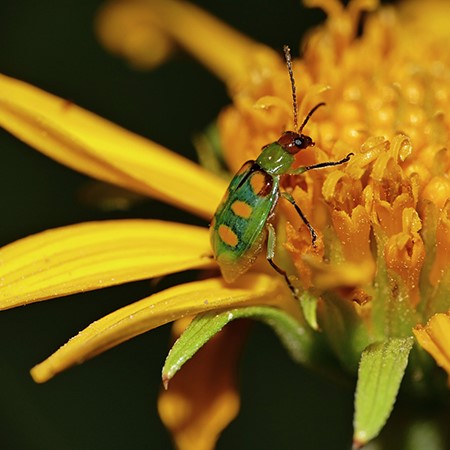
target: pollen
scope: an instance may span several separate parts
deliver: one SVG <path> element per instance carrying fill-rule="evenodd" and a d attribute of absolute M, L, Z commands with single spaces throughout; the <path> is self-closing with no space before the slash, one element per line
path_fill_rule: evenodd
<path fill-rule="evenodd" d="M 253 208 L 247 203 L 246 202 L 237 200 L 232 204 L 231 208 L 234 214 L 242 218 L 247 219 L 250 217 L 253 210 Z"/>
<path fill-rule="evenodd" d="M 223 224 L 219 226 L 218 233 L 222 241 L 226 244 L 232 247 L 236 247 L 239 241 L 238 237 L 236 234 L 229 226 Z"/>

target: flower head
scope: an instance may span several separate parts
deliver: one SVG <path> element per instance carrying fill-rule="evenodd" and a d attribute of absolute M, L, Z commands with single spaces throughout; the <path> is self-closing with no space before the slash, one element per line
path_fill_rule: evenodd
<path fill-rule="evenodd" d="M 326 102 L 304 129 L 316 144 L 295 156 L 295 168 L 344 159 L 350 152 L 354 154 L 346 164 L 321 170 L 295 171 L 280 178 L 280 188 L 292 202 L 278 201 L 273 221 L 278 239 L 274 257 L 299 295 L 294 298 L 281 277 L 264 261 L 256 261 L 249 272 L 228 285 L 219 277 L 177 286 L 134 303 L 92 324 L 31 372 L 36 381 L 45 381 L 61 370 L 163 323 L 197 315 L 172 348 L 162 374 L 165 386 L 201 346 L 203 354 L 189 362 L 184 376 L 190 376 L 220 363 L 214 360 L 214 346 L 222 349 L 225 333 L 213 338 L 231 320 L 252 317 L 272 326 L 296 361 L 318 368 L 329 368 L 336 359 L 348 374 L 358 374 L 354 442 L 357 447 L 377 436 L 390 414 L 407 366 L 413 384 L 424 371 L 421 359 L 408 356 L 423 347 L 450 376 L 448 359 L 450 266 L 449 261 L 450 158 L 448 152 L 450 121 L 448 114 L 450 96 L 448 43 L 450 34 L 444 25 L 430 29 L 445 2 L 410 2 L 397 8 L 379 7 L 376 1 L 352 0 L 346 8 L 336 0 L 310 1 L 308 6 L 321 6 L 328 16 L 324 24 L 310 32 L 303 44 L 303 55 L 293 63 L 300 119 L 317 103 Z M 176 43 L 194 55 L 225 82 L 233 102 L 220 113 L 217 122 L 220 149 L 232 174 L 247 160 L 255 160 L 263 147 L 294 127 L 291 87 L 284 60 L 278 53 L 243 36 L 193 6 L 177 0 L 136 0 L 106 5 L 99 19 L 99 31 L 105 42 L 115 42 L 119 32 L 125 35 L 120 51 L 138 65 L 157 64 Z M 78 225 L 50 231 L 13 243 L 2 250 L 4 276 L 0 296 L 3 308 L 138 279 L 162 275 L 189 268 L 214 268 L 205 228 L 151 221 L 119 221 Z M 168 202 L 210 219 L 227 185 L 220 178 L 150 142 L 44 92 L 3 76 L 0 81 L 7 96 L 0 97 L 0 123 L 26 142 L 59 161 L 92 176 Z M 212 448 L 220 430 L 237 412 L 236 384 L 231 373 L 238 351 L 232 350 L 227 366 L 221 370 L 219 386 L 210 386 L 211 399 L 181 380 L 161 397 L 160 412 L 180 448 Z M 296 202 L 319 236 L 312 246 L 310 232 L 290 203 Z M 205 410 L 214 418 L 209 430 Z M 375 11 L 362 21 L 362 13 Z M 418 344 L 412 351 L 414 334 Z M 143 34 L 141 17 L 146 18 Z"/>

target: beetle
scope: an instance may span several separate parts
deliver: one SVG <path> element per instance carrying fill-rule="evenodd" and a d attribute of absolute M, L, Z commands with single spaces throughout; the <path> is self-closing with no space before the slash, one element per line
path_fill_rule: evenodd
<path fill-rule="evenodd" d="M 294 128 L 298 131 L 285 131 L 278 140 L 263 147 L 258 159 L 246 161 L 233 178 L 210 224 L 210 238 L 213 255 L 219 266 L 225 282 L 232 282 L 251 267 L 265 244 L 267 244 L 266 258 L 272 267 L 285 278 L 287 284 L 296 299 L 296 291 L 285 270 L 278 266 L 274 261 L 276 239 L 274 226 L 271 222 L 276 205 L 281 197 L 291 203 L 310 232 L 313 248 L 318 235 L 291 195 L 279 188 L 282 175 L 298 175 L 310 170 L 339 165 L 347 162 L 354 153 L 349 153 L 346 157 L 338 161 L 324 162 L 308 166 L 292 168 L 296 154 L 302 150 L 315 145 L 311 137 L 303 133 L 304 128 L 315 111 L 326 103 L 321 102 L 311 109 L 298 129 L 296 91 L 289 46 L 285 46 L 284 51 L 291 83 L 294 114 Z"/>

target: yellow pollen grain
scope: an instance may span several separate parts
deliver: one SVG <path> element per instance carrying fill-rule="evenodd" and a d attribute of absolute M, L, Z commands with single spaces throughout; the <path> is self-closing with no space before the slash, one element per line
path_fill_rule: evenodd
<path fill-rule="evenodd" d="M 249 218 L 253 210 L 252 206 L 242 201 L 238 200 L 236 200 L 231 206 L 232 211 L 235 215 L 245 219 Z"/>
<path fill-rule="evenodd" d="M 232 247 L 236 247 L 239 241 L 238 237 L 237 236 L 232 230 L 229 226 L 223 224 L 219 226 L 218 233 L 222 241 L 226 244 Z"/>
<path fill-rule="evenodd" d="M 266 183 L 266 178 L 264 174 L 257 172 L 259 173 L 256 173 L 251 177 L 250 182 L 253 192 L 257 195 L 263 190 L 264 190 Z"/>

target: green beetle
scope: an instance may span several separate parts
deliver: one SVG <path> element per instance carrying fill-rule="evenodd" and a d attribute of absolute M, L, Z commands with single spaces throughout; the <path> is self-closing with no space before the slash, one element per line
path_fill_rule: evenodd
<path fill-rule="evenodd" d="M 292 169 L 295 158 L 295 154 L 302 150 L 315 145 L 311 137 L 302 133 L 303 129 L 314 112 L 326 103 L 319 103 L 310 111 L 297 131 L 285 131 L 277 141 L 263 147 L 261 153 L 256 160 L 247 161 L 232 179 L 223 199 L 217 209 L 210 226 L 210 237 L 213 254 L 220 267 L 222 275 L 227 282 L 232 282 L 250 268 L 266 242 L 267 250 L 266 258 L 273 268 L 284 277 L 294 296 L 297 297 L 295 289 L 286 272 L 273 261 L 275 249 L 275 230 L 270 221 L 280 196 L 289 201 L 311 233 L 312 245 L 315 246 L 316 232 L 290 194 L 280 190 L 280 179 L 284 174 L 297 175 L 310 170 L 343 164 L 349 160 L 353 153 L 349 154 L 341 160 L 333 162 L 326 162 Z M 297 101 L 289 48 L 285 45 L 284 50 L 291 81 L 294 110 L 294 124 L 297 129 Z"/>

